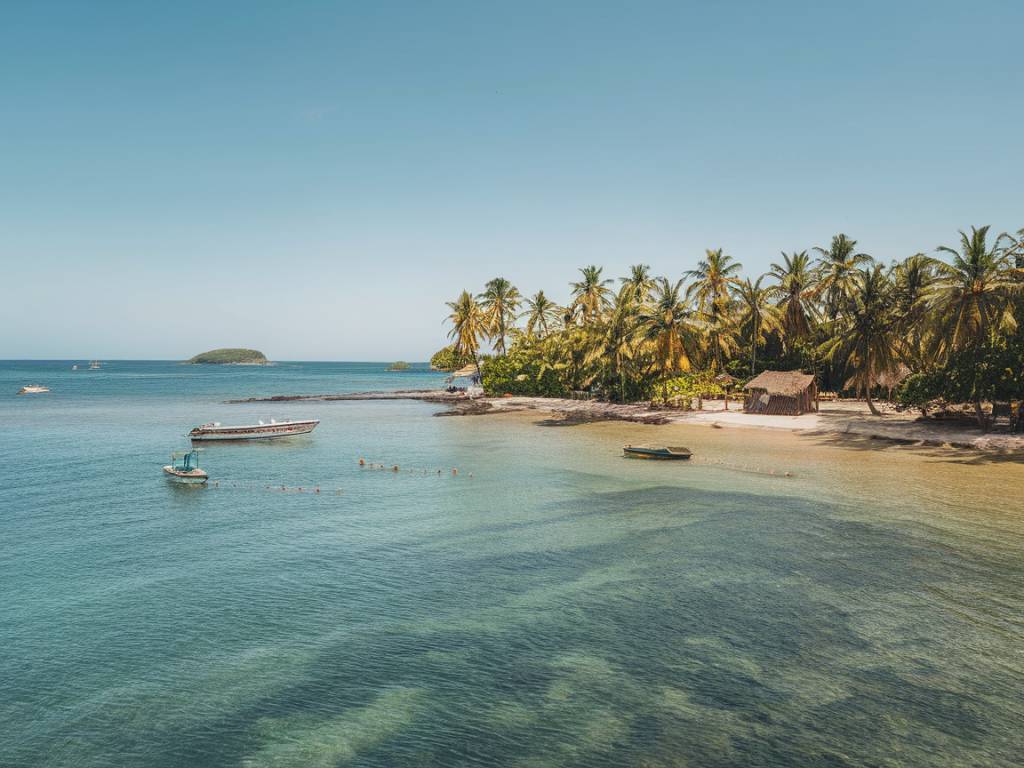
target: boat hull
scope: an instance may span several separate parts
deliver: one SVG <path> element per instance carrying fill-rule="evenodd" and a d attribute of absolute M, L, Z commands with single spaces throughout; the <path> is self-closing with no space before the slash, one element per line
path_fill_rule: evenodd
<path fill-rule="evenodd" d="M 162 468 L 169 481 L 184 484 L 202 484 L 208 482 L 208 477 L 207 473 L 200 470 L 193 470 L 187 473 L 176 470 L 173 466 L 167 465 Z"/>
<path fill-rule="evenodd" d="M 623 449 L 624 456 L 630 458 L 636 458 L 662 460 L 689 460 L 693 454 L 689 451 L 681 448 L 662 448 L 631 446 L 625 446 Z"/>
<path fill-rule="evenodd" d="M 192 442 L 259 440 L 282 438 L 311 433 L 320 424 L 318 420 L 297 422 L 284 422 L 262 425 L 249 425 L 233 427 L 217 426 L 209 426 L 197 427 L 188 434 Z"/>

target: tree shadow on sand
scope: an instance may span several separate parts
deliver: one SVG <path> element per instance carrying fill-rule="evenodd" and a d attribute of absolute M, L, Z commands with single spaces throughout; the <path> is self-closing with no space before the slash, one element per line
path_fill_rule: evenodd
<path fill-rule="evenodd" d="M 942 462 L 967 465 L 978 465 L 1012 463 L 1024 463 L 1024 451 L 1013 451 L 1003 452 L 985 451 L 952 442 L 943 444 L 937 441 L 858 434 L 854 433 L 817 433 L 812 435 L 818 445 L 834 447 L 848 450 L 866 452 L 882 452 L 889 451 L 910 452 L 916 455 Z"/>

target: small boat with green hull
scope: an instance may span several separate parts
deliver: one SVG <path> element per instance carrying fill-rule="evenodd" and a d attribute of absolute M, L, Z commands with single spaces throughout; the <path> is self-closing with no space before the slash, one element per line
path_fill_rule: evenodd
<path fill-rule="evenodd" d="M 659 446 L 643 445 L 639 446 L 627 445 L 623 449 L 624 456 L 628 458 L 638 458 L 668 460 L 687 460 L 691 458 L 692 453 L 687 447 L 671 446 Z"/>
<path fill-rule="evenodd" d="M 199 467 L 199 448 L 188 451 L 173 452 L 171 456 L 171 464 L 163 467 L 163 471 L 171 481 L 186 484 L 200 484 L 208 482 L 208 474 Z"/>

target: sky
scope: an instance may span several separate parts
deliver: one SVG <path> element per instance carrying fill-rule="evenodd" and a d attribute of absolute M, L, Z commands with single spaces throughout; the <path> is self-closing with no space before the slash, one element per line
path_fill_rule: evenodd
<path fill-rule="evenodd" d="M 528 295 L 540 290 L 563 302 L 579 267 L 595 263 L 616 278 L 637 262 L 676 279 L 710 248 L 723 248 L 756 276 L 786 252 L 824 245 L 840 231 L 883 262 L 957 242 L 957 229 L 990 223 L 994 232 L 1024 227 L 1024 59 L 1019 55 L 1024 2 L 531 2 L 134 2 L 0 3 L 0 359 L 181 359 L 214 346 L 251 346 L 278 360 L 425 360 L 446 342 L 446 302 L 500 274 Z"/>

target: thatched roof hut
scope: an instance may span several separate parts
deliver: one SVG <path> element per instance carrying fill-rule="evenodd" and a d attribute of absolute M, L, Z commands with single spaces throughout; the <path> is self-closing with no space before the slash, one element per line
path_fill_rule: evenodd
<path fill-rule="evenodd" d="M 470 363 L 450 374 L 448 378 L 449 381 L 459 378 L 469 378 L 475 381 L 480 378 L 480 372 L 478 366 L 474 363 Z"/>
<path fill-rule="evenodd" d="M 775 415 L 799 415 L 806 412 L 817 410 L 817 388 L 814 376 L 796 371 L 764 371 L 744 386 L 747 393 L 744 408 L 745 412 Z"/>

